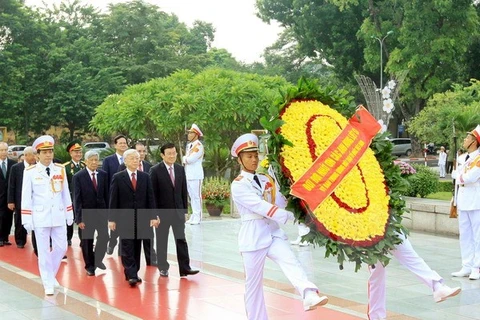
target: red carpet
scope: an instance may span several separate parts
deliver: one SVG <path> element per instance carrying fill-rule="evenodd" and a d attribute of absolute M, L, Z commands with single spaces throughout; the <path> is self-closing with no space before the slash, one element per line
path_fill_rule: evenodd
<path fill-rule="evenodd" d="M 131 288 L 124 279 L 123 269 L 120 259 L 115 253 L 110 256 L 106 256 L 104 260 L 107 270 L 97 270 L 95 277 L 88 277 L 85 272 L 81 251 L 77 238 L 67 252 L 68 259 L 62 263 L 57 279 L 64 287 L 92 298 L 135 316 L 145 319 L 179 320 L 188 319 L 226 319 L 231 320 L 246 319 L 243 300 L 244 284 L 201 273 L 186 279 L 180 279 L 176 265 L 171 265 L 169 278 L 161 278 L 156 267 L 150 267 L 142 266 L 139 275 L 144 281 L 135 288 Z M 270 320 L 280 320 L 305 319 L 311 320 L 326 319 L 345 320 L 362 319 L 326 308 L 319 308 L 313 311 L 304 312 L 301 300 L 266 291 L 266 301 Z M 0 247 L 0 260 L 34 274 L 39 275 L 36 257 L 29 242 L 24 249 L 18 249 L 15 245 Z"/>

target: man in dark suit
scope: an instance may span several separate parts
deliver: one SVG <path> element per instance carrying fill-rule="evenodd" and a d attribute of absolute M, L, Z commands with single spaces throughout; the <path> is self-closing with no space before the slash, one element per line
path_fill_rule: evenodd
<path fill-rule="evenodd" d="M 67 145 L 66 149 L 69 154 L 71 158 L 69 161 L 63 164 L 65 168 L 68 183 L 71 197 L 73 204 L 73 176 L 78 172 L 86 167 L 85 162 L 81 160 L 83 155 L 82 147 L 78 141 L 73 141 Z M 74 230 L 73 223 L 71 226 L 67 226 L 67 240 L 68 246 L 72 246 L 72 241 Z M 81 240 L 81 232 L 79 232 L 79 237 Z"/>
<path fill-rule="evenodd" d="M 109 228 L 113 231 L 117 230 L 120 237 L 120 243 L 122 262 L 126 279 L 132 287 L 143 280 L 138 277 L 138 271 L 140 267 L 141 243 L 141 239 L 145 238 L 149 239 L 153 237 L 153 233 L 152 226 L 157 227 L 159 222 L 156 212 L 151 182 L 147 173 L 138 170 L 140 156 L 136 150 L 131 149 L 124 152 L 125 165 L 127 169 L 119 172 L 113 176 L 112 182 L 110 187 L 109 216 Z"/>
<path fill-rule="evenodd" d="M 82 254 L 84 259 L 86 272 L 88 276 L 94 276 L 96 267 L 105 271 L 106 268 L 102 261 L 106 253 L 108 240 L 108 202 L 109 186 L 107 183 L 107 174 L 102 170 L 97 170 L 99 162 L 99 156 L 98 152 L 92 150 L 85 153 L 85 158 L 86 168 L 81 170 L 73 176 L 74 198 L 74 205 L 75 221 L 82 233 L 81 242 Z M 95 244 L 95 251 L 93 251 L 94 234 L 97 230 L 97 240 Z"/>
<path fill-rule="evenodd" d="M 187 212 L 187 188 L 185 172 L 183 167 L 175 162 L 177 157 L 177 152 L 174 143 L 167 143 L 160 148 L 163 161 L 153 167 L 150 172 L 150 176 L 154 193 L 157 208 L 162 209 L 159 211 L 161 223 L 156 233 L 157 257 L 157 264 L 161 277 L 168 277 L 169 264 L 167 261 L 167 253 L 169 229 L 172 227 L 176 243 L 176 248 L 180 277 L 197 274 L 199 270 L 192 270 L 190 266 L 190 260 L 188 252 L 188 247 L 185 236 L 185 215 Z"/>
<path fill-rule="evenodd" d="M 114 139 L 114 147 L 116 151 L 114 154 L 109 156 L 104 159 L 102 165 L 102 169 L 107 173 L 108 185 L 110 186 L 114 175 L 119 171 L 119 166 L 124 163 L 123 153 L 128 149 L 127 138 L 123 135 L 117 135 Z M 118 242 L 118 234 L 114 231 L 110 231 L 110 237 L 107 249 L 107 254 L 112 254 L 114 249 Z"/>
<path fill-rule="evenodd" d="M 13 212 L 8 206 L 7 202 L 8 186 L 8 182 L 12 166 L 17 163 L 12 160 L 7 158 L 8 150 L 8 144 L 4 142 L 0 142 L 0 247 L 3 247 L 5 245 L 12 245 L 9 241 L 9 236 L 13 221 Z"/>
<path fill-rule="evenodd" d="M 152 265 L 156 267 L 157 261 L 156 253 L 153 245 L 153 237 L 150 239 L 142 239 L 142 241 L 144 252 L 147 267 Z M 139 153 L 140 157 L 139 167 L 138 170 L 144 172 L 149 173 L 152 166 L 149 162 L 145 160 L 146 156 L 146 148 L 144 144 L 138 141 L 135 145 L 135 150 Z M 118 171 L 126 170 L 125 164 L 120 164 Z"/>
<path fill-rule="evenodd" d="M 14 234 L 17 248 L 24 248 L 27 240 L 27 232 L 22 224 L 21 213 L 21 200 L 22 190 L 23 174 L 26 167 L 36 164 L 36 152 L 31 146 L 24 148 L 24 161 L 18 163 L 12 166 L 9 178 L 8 189 L 8 208 L 13 211 L 15 211 L 14 218 L 14 223 L 15 229 Z"/>

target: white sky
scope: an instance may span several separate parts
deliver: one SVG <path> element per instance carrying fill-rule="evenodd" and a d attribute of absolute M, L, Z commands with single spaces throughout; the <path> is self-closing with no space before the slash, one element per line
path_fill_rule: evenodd
<path fill-rule="evenodd" d="M 268 25 L 255 16 L 255 0 L 147 0 L 147 2 L 157 5 L 163 11 L 177 15 L 180 21 L 185 23 L 190 27 L 195 20 L 201 20 L 207 22 L 212 23 L 216 30 L 213 46 L 219 48 L 225 48 L 238 60 L 249 63 L 262 60 L 261 56 L 265 48 L 274 43 L 282 29 L 278 24 L 272 25 Z M 109 3 L 115 3 L 128 2 L 125 0 L 80 0 L 84 3 L 91 4 L 98 8 L 105 9 Z M 42 0 L 24 0 L 27 6 L 42 6 Z M 48 5 L 61 2 L 61 0 L 43 0 Z"/>

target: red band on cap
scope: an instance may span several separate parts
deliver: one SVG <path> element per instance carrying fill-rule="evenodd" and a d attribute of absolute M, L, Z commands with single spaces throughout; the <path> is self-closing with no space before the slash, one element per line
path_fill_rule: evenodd
<path fill-rule="evenodd" d="M 257 147 L 256 143 L 255 142 L 250 140 L 251 141 L 248 141 L 239 145 L 235 151 L 237 155 L 243 150 L 247 148 Z"/>

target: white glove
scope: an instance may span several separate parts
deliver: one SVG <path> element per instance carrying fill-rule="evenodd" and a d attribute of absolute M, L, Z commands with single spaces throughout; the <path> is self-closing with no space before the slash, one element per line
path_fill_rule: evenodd
<path fill-rule="evenodd" d="M 66 222 L 68 226 L 74 225 L 73 224 L 73 219 L 66 219 Z"/>
<path fill-rule="evenodd" d="M 293 213 L 289 211 L 286 210 L 286 211 L 288 215 L 287 220 L 293 220 L 291 221 L 295 220 L 295 217 Z"/>
<path fill-rule="evenodd" d="M 30 233 L 33 229 L 33 220 L 31 215 L 22 214 L 22 223 L 27 232 Z"/>
<path fill-rule="evenodd" d="M 31 233 L 32 229 L 32 225 L 28 223 L 24 223 L 26 224 L 23 224 L 23 226 L 27 232 L 27 233 Z"/>

